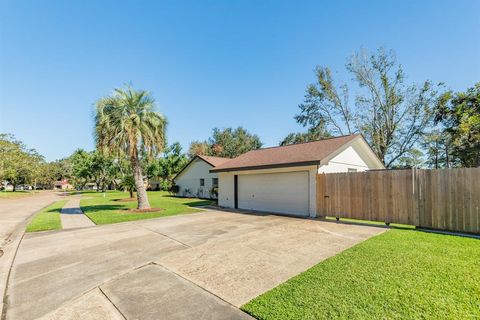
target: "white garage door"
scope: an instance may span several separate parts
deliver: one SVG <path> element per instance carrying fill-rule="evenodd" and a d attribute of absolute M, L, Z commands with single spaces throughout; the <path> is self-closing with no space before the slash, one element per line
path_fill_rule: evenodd
<path fill-rule="evenodd" d="M 308 216 L 309 201 L 309 179 L 307 170 L 300 172 L 277 173 L 267 174 L 238 175 L 238 207 L 242 209 L 262 211 L 283 213 L 302 216 Z"/>

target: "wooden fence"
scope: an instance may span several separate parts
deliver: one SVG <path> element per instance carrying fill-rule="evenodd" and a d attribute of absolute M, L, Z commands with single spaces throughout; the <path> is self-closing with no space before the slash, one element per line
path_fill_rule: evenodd
<path fill-rule="evenodd" d="M 420 227 L 472 233 L 480 233 L 480 168 L 459 168 L 451 169 L 422 170 L 418 169 L 400 170 L 385 170 L 349 173 L 318 174 L 317 179 L 317 209 L 320 216 L 328 216 L 414 225 Z"/>

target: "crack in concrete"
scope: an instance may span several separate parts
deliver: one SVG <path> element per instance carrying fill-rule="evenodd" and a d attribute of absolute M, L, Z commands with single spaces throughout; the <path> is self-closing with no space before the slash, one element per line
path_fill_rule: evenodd
<path fill-rule="evenodd" d="M 184 246 L 190 248 L 192 248 L 193 247 L 176 239 L 171 237 L 166 234 L 156 231 L 141 225 L 136 224 L 132 223 L 136 226 L 144 229 L 149 231 L 163 236 Z"/>
<path fill-rule="evenodd" d="M 232 307 L 241 311 L 248 315 L 247 313 L 246 313 L 238 307 L 214 293 L 201 286 L 189 279 L 163 265 L 158 262 L 153 262 L 153 266 L 154 265 L 171 273 L 188 282 L 199 288 L 203 291 L 214 296 Z"/>
<path fill-rule="evenodd" d="M 115 304 L 107 295 L 101 288 L 100 286 L 97 287 L 99 290 L 112 305 L 119 313 L 122 317 L 126 320 L 127 318 Z"/>

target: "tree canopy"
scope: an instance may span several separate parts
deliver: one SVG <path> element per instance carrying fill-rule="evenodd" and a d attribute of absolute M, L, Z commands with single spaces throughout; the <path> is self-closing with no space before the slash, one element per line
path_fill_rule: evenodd
<path fill-rule="evenodd" d="M 464 92 L 453 93 L 452 91 L 448 91 L 441 95 L 436 106 L 435 122 L 443 126 L 444 128 L 442 139 L 449 145 L 452 159 L 450 161 L 457 165 L 468 167 L 480 166 L 480 82 Z"/>
<path fill-rule="evenodd" d="M 249 132 L 242 127 L 234 129 L 230 127 L 224 129 L 214 128 L 212 135 L 207 141 L 195 141 L 190 144 L 189 152 L 189 156 L 192 157 L 196 155 L 204 155 L 233 158 L 251 150 L 259 149 L 263 144 L 258 136 Z"/>
<path fill-rule="evenodd" d="M 41 168 L 44 162 L 44 158 L 34 149 L 27 148 L 22 142 L 17 140 L 12 134 L 0 134 L 0 181 L 6 181 L 13 185 L 15 191 L 15 187 L 19 184 L 28 184 L 35 185 L 41 174 L 42 173 Z"/>
<path fill-rule="evenodd" d="M 142 156 L 151 158 L 163 151 L 165 144 L 165 130 L 167 122 L 165 117 L 155 110 L 155 101 L 148 91 L 134 89 L 129 86 L 121 89 L 115 89 L 112 95 L 99 99 L 96 105 L 95 124 L 95 133 L 97 149 L 104 155 L 114 155 L 120 158 L 124 156 L 129 157 L 137 191 L 138 201 L 138 209 L 149 209 L 150 207 L 144 184 L 144 177 L 141 162 Z"/>
<path fill-rule="evenodd" d="M 420 144 L 428 128 L 432 123 L 434 105 L 438 96 L 437 87 L 427 80 L 420 86 L 413 84 L 407 85 L 402 66 L 398 63 L 393 52 L 380 48 L 376 53 L 370 53 L 364 50 L 354 54 L 348 61 L 345 68 L 353 76 L 353 82 L 350 86 L 345 83 L 337 85 L 334 80 L 331 70 L 327 67 L 317 66 L 315 70 L 316 82 L 307 87 L 305 98 L 305 102 L 299 105 L 300 113 L 295 116 L 295 120 L 311 132 L 320 132 L 319 137 L 330 134 L 335 135 L 342 135 L 356 133 L 362 133 L 370 144 L 375 153 L 387 167 L 392 167 Z M 284 144 L 296 140 L 297 136 L 291 135 L 285 139 Z M 350 94 L 352 86 L 356 92 L 353 100 Z M 310 138 L 308 134 L 304 136 L 299 136 L 298 140 Z"/>
<path fill-rule="evenodd" d="M 147 171 L 149 177 L 154 177 L 160 180 L 161 185 L 159 186 L 163 190 L 171 190 L 173 183 L 173 179 L 178 172 L 187 164 L 188 158 L 186 154 L 182 153 L 182 148 L 180 143 L 176 142 L 166 148 L 163 157 L 153 160 L 150 164 Z"/>

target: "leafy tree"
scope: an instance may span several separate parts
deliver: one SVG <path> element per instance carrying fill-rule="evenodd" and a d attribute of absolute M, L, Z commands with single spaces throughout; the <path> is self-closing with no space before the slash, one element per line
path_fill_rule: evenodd
<path fill-rule="evenodd" d="M 455 93 L 448 91 L 441 95 L 438 101 L 436 108 L 435 122 L 444 126 L 444 133 L 451 142 L 451 152 L 453 157 L 453 161 L 457 161 L 461 166 L 470 167 L 480 166 L 480 82 L 465 92 L 459 92 Z"/>
<path fill-rule="evenodd" d="M 156 177 L 160 179 L 162 183 L 162 190 L 170 190 L 173 184 L 173 179 L 178 172 L 185 166 L 188 161 L 187 157 L 182 151 L 182 146 L 177 142 L 170 146 L 165 149 L 164 156 L 151 163 L 148 170 L 149 176 Z"/>
<path fill-rule="evenodd" d="M 214 127 L 212 137 L 203 142 L 194 141 L 190 146 L 189 153 L 191 157 L 197 154 L 230 158 L 236 157 L 248 151 L 261 148 L 262 143 L 257 135 L 249 133 L 242 126 L 235 129 L 231 128 L 226 128 L 222 130 Z M 202 153 L 194 153 L 199 151 Z"/>
<path fill-rule="evenodd" d="M 128 175 L 128 174 L 123 176 L 120 182 L 119 187 L 125 191 L 128 191 L 131 199 L 135 198 L 134 197 L 134 191 L 136 191 L 136 187 L 135 178 L 134 179 L 133 175 Z"/>
<path fill-rule="evenodd" d="M 307 142 L 320 140 L 321 139 L 331 137 L 331 136 L 326 130 L 322 129 L 323 130 L 315 129 L 311 129 L 304 133 L 296 132 L 298 133 L 291 133 L 284 138 L 280 143 L 281 146 L 287 145 Z"/>
<path fill-rule="evenodd" d="M 446 168 L 451 167 L 456 165 L 451 153 L 450 143 L 451 144 L 449 137 L 444 133 L 437 130 L 433 130 L 433 131 L 427 134 L 423 142 L 422 146 L 426 152 L 426 159 L 425 164 L 427 167 L 436 169 L 441 168 Z"/>
<path fill-rule="evenodd" d="M 190 158 L 192 158 L 196 155 L 210 155 L 211 153 L 210 146 L 207 141 L 192 141 L 190 145 L 188 154 Z"/>
<path fill-rule="evenodd" d="M 91 160 L 91 175 L 94 179 L 97 186 L 97 191 L 102 191 L 102 192 L 106 189 L 108 184 L 112 183 L 118 170 L 116 169 L 114 158 L 110 156 L 107 156 L 97 151 L 95 151 L 90 154 Z"/>
<path fill-rule="evenodd" d="M 74 184 L 81 189 L 89 182 L 92 177 L 92 155 L 88 152 L 82 149 L 78 149 L 70 156 L 69 160 L 71 164 L 72 171 L 72 175 L 74 178 Z"/>
<path fill-rule="evenodd" d="M 0 180 L 5 180 L 12 184 L 14 188 L 19 184 L 31 184 L 35 185 L 38 177 L 40 165 L 43 161 L 43 157 L 37 153 L 34 149 L 29 149 L 21 142 L 15 139 L 14 135 L 8 134 L 0 134 Z"/>
<path fill-rule="evenodd" d="M 138 209 L 148 209 L 150 206 L 144 184 L 144 177 L 141 162 L 141 156 L 151 158 L 163 150 L 165 143 L 165 134 L 166 120 L 164 116 L 154 110 L 155 106 L 154 99 L 147 91 L 135 90 L 130 86 L 123 89 L 115 89 L 112 95 L 100 99 L 96 105 L 95 130 L 97 149 L 105 155 L 116 155 L 119 159 L 128 155 L 136 187 L 138 202 Z"/>
<path fill-rule="evenodd" d="M 54 182 L 62 179 L 61 168 L 58 167 L 59 162 L 44 162 L 40 164 L 38 169 L 37 186 L 46 189 L 52 189 Z"/>
<path fill-rule="evenodd" d="M 300 112 L 295 118 L 298 123 L 310 129 L 317 128 L 325 128 L 327 132 L 339 135 L 350 134 L 360 132 L 368 140 L 376 154 L 387 167 L 391 167 L 410 151 L 419 145 L 433 117 L 433 108 L 437 95 L 437 91 L 429 81 L 424 82 L 421 86 L 405 84 L 405 77 L 402 67 L 398 63 L 392 51 L 388 52 L 381 48 L 373 55 L 365 51 L 358 52 L 352 56 L 346 66 L 347 71 L 352 75 L 358 92 L 355 96 L 355 104 L 351 103 L 348 84 L 335 85 L 330 68 L 319 66 L 315 69 L 316 83 L 308 86 L 306 91 L 305 102 L 299 106 Z"/>
<path fill-rule="evenodd" d="M 404 155 L 398 159 L 398 160 L 393 167 L 394 168 L 416 168 L 420 167 L 423 163 L 423 156 L 424 156 L 423 152 L 417 149 L 411 149 L 404 153 Z"/>

